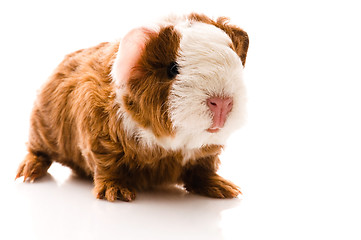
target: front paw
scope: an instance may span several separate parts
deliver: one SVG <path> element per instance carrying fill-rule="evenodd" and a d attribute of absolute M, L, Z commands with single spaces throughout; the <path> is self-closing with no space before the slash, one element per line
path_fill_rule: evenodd
<path fill-rule="evenodd" d="M 136 197 L 136 195 L 135 191 L 123 186 L 120 184 L 113 181 L 103 181 L 100 183 L 95 183 L 94 193 L 98 199 L 104 199 L 112 202 L 116 200 L 121 200 L 127 202 L 133 201 Z"/>
<path fill-rule="evenodd" d="M 23 161 L 20 165 L 18 169 L 17 174 L 15 179 L 19 178 L 23 176 L 24 177 L 23 181 L 25 182 L 27 181 L 32 182 L 36 179 L 40 178 L 46 175 L 47 171 L 50 166 L 52 162 L 49 159 L 45 154 L 38 156 L 31 153 L 28 153 L 24 160 Z"/>
<path fill-rule="evenodd" d="M 189 182 L 185 184 L 185 188 L 190 192 L 195 193 L 206 196 L 216 198 L 234 198 L 241 194 L 240 188 L 231 182 L 217 175 L 212 175 L 214 176 L 206 176 L 202 179 L 196 180 L 198 181 Z"/>

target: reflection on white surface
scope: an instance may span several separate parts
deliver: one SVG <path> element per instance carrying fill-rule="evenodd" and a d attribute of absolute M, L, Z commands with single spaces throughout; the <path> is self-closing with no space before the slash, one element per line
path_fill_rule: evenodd
<path fill-rule="evenodd" d="M 112 203 L 102 200 L 96 200 L 92 193 L 92 182 L 72 175 L 68 176 L 64 173 L 63 167 L 55 165 L 50 171 L 54 176 L 49 174 L 35 183 L 24 183 L 17 181 L 14 185 L 13 193 L 19 205 L 15 205 L 18 217 L 15 225 L 28 227 L 26 232 L 22 231 L 19 233 L 28 239 L 103 239 L 126 236 L 131 239 L 148 239 L 152 236 L 156 239 L 223 239 L 223 234 L 220 226 L 223 211 L 236 208 L 241 203 L 240 199 L 225 200 L 213 199 L 189 194 L 181 188 L 173 187 L 138 193 L 137 198 L 134 202 L 128 203 L 119 201 Z"/>

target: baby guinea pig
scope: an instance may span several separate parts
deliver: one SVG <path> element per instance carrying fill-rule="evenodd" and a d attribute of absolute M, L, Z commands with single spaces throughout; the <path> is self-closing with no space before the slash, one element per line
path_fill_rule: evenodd
<path fill-rule="evenodd" d="M 53 160 L 71 168 L 78 175 L 91 178 L 94 182 L 94 192 L 97 198 L 113 201 L 117 200 L 132 201 L 136 196 L 136 191 L 167 184 L 182 184 L 187 191 L 215 198 L 235 198 L 240 192 L 239 187 L 221 177 L 216 173 L 220 162 L 218 157 L 229 135 L 243 124 L 245 101 L 245 90 L 242 77 L 249 42 L 247 33 L 236 26 L 229 24 L 226 18 L 212 19 L 206 16 L 194 13 L 186 16 L 168 17 L 156 25 L 138 28 L 131 31 L 120 41 L 102 43 L 94 47 L 77 51 L 66 56 L 40 91 L 32 111 L 27 155 L 19 167 L 16 178 L 24 176 L 24 181 L 32 181 L 45 175 Z"/>

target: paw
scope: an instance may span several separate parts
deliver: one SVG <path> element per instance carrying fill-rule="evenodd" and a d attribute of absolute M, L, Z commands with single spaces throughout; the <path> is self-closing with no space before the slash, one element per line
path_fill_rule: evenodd
<path fill-rule="evenodd" d="M 217 198 L 234 198 L 241 194 L 240 188 L 234 184 L 226 180 L 222 179 L 222 180 L 215 181 L 204 189 L 205 193 L 205 195 L 210 197 Z"/>
<path fill-rule="evenodd" d="M 240 194 L 242 194 L 239 187 L 229 181 L 224 179 L 221 177 L 217 175 L 213 176 L 211 176 L 196 183 L 189 185 L 189 184 L 185 186 L 188 191 L 202 195 L 214 198 L 223 198 L 221 199 L 230 198 L 235 198 Z"/>
<path fill-rule="evenodd" d="M 95 194 L 98 199 L 104 199 L 112 202 L 116 200 L 121 200 L 127 202 L 133 201 L 136 197 L 136 193 L 128 188 L 122 186 L 114 182 L 104 182 L 100 184 L 96 184 L 94 191 Z"/>
<path fill-rule="evenodd" d="M 15 179 L 19 178 L 23 176 L 24 178 L 24 182 L 27 181 L 32 182 L 36 179 L 40 178 L 46 175 L 47 171 L 51 164 L 51 161 L 48 160 L 41 156 L 36 156 L 30 153 L 25 157 L 25 158 L 21 164 L 19 166 Z"/>

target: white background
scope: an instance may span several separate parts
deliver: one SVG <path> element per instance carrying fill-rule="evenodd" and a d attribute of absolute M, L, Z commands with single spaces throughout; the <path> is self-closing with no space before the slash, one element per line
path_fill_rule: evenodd
<path fill-rule="evenodd" d="M 125 4 L 120 1 L 1 1 L 0 6 L 0 135 L 1 158 L 0 239 L 244 239 L 361 239 L 361 59 L 361 26 L 360 7 L 356 1 L 254 1 L 155 1 L 131 1 Z M 50 175 L 35 184 L 25 184 L 13 180 L 19 163 L 25 155 L 30 113 L 36 92 L 65 54 L 104 41 L 111 41 L 122 36 L 131 28 L 172 13 L 187 13 L 192 11 L 201 12 L 213 16 L 229 16 L 233 22 L 246 30 L 251 38 L 245 74 L 248 91 L 248 121 L 245 127 L 233 135 L 222 157 L 221 175 L 241 186 L 244 197 L 231 200 L 215 200 L 188 194 L 178 189 L 167 189 L 139 194 L 133 203 L 110 203 L 95 199 L 91 192 L 93 184 L 72 176 L 67 168 L 55 165 L 49 170 Z"/>

